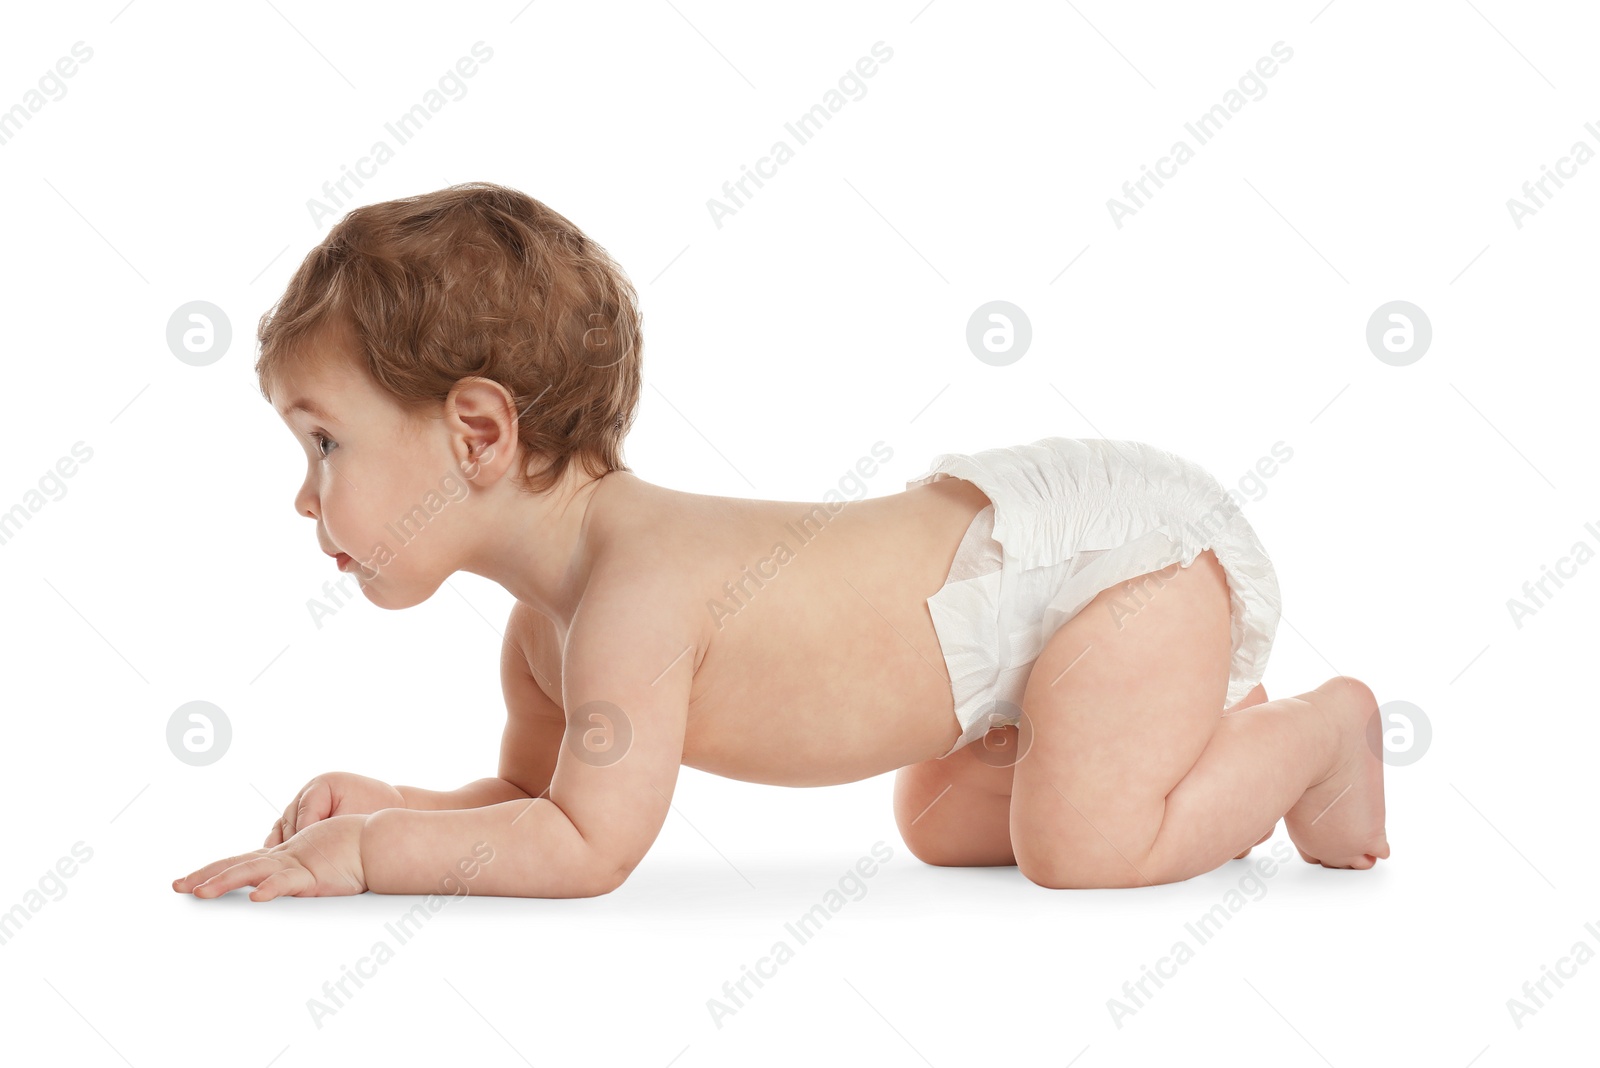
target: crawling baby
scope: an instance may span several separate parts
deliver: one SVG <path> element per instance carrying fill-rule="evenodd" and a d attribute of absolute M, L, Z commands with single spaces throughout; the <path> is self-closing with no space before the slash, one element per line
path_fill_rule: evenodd
<path fill-rule="evenodd" d="M 293 505 L 314 524 L 317 543 L 376 605 L 397 610 L 426 600 L 458 569 L 489 577 L 515 596 L 500 654 L 507 717 L 496 776 L 441 793 L 339 772 L 313 777 L 270 829 L 263 848 L 209 863 L 172 884 L 203 899 L 252 885 L 251 897 L 433 892 L 469 863 L 475 893 L 537 897 L 597 896 L 618 888 L 642 860 L 666 819 L 680 765 L 752 782 L 817 787 L 895 771 L 894 815 L 909 852 L 930 865 L 1012 865 L 1042 888 L 1133 887 L 1184 880 L 1243 856 L 1282 820 L 1304 860 L 1336 868 L 1368 868 L 1387 856 L 1380 727 L 1373 692 L 1348 675 L 1271 701 L 1260 684 L 1281 610 L 1275 569 L 1235 500 L 1200 466 L 1144 442 L 1048 437 L 1014 447 L 942 454 L 896 495 L 815 503 L 727 498 L 668 490 L 637 477 L 621 458 L 641 389 L 641 338 L 635 290 L 601 247 L 546 205 L 503 186 L 475 183 L 352 210 L 308 256 L 259 330 L 261 390 L 305 451 L 306 473 Z M 865 466 L 891 459 L 881 442 Z"/>

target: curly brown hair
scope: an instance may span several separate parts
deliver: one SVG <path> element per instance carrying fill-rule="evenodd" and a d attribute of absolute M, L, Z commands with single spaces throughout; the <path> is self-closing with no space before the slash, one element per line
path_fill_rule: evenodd
<path fill-rule="evenodd" d="M 542 470 L 514 473 L 516 485 L 537 494 L 556 486 L 572 462 L 594 477 L 627 467 L 621 446 L 636 414 L 641 387 L 642 325 L 635 288 L 605 250 L 561 214 L 521 192 L 491 183 L 475 182 L 352 209 L 306 257 L 274 308 L 261 317 L 257 331 L 261 350 L 255 369 L 263 396 L 290 371 L 322 366 L 341 358 L 336 347 L 313 343 L 341 331 L 353 339 L 370 377 L 412 414 L 436 411 L 461 378 L 480 375 L 506 387 L 519 407 L 517 435 L 530 457 L 544 458 Z"/>

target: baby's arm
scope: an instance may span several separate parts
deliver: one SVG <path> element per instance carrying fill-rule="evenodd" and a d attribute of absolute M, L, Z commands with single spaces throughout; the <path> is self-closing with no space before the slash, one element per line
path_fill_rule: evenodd
<path fill-rule="evenodd" d="M 611 593 L 591 588 L 567 639 L 562 676 L 566 729 L 546 795 L 463 810 L 430 811 L 390 808 L 368 816 L 359 845 L 367 887 L 377 893 L 432 893 L 458 874 L 460 862 L 483 858 L 485 843 L 493 853 L 472 878 L 472 890 L 491 895 L 538 897 L 593 896 L 615 890 L 642 859 L 664 823 L 681 762 L 689 696 L 699 637 L 691 620 L 664 619 L 640 588 L 647 575 L 611 584 Z M 617 748 L 597 752 L 583 743 L 586 733 L 608 730 Z M 534 714 L 522 726 L 543 722 Z"/>
<path fill-rule="evenodd" d="M 400 807 L 418 810 L 444 810 L 482 807 L 528 796 L 523 790 L 502 778 L 483 778 L 452 791 L 440 791 L 411 786 L 401 785 L 394 787 L 404 801 Z"/>
<path fill-rule="evenodd" d="M 174 891 L 213 898 L 247 884 L 258 887 L 251 900 L 363 892 L 458 894 L 468 878 L 472 889 L 492 896 L 590 897 L 616 889 L 640 862 L 665 821 L 681 763 L 691 689 L 703 626 L 696 611 L 672 619 L 661 609 L 668 599 L 647 594 L 649 574 L 611 583 L 609 596 L 590 586 L 564 648 L 563 705 L 572 712 L 559 722 L 538 712 L 508 719 L 510 764 L 503 753 L 501 779 L 522 789 L 526 796 L 473 809 L 420 810 L 398 807 L 321 818 L 281 844 L 220 860 L 173 882 Z M 540 760 L 554 764 L 547 790 L 532 794 Z M 526 742 L 540 737 L 565 741 L 553 747 Z"/>

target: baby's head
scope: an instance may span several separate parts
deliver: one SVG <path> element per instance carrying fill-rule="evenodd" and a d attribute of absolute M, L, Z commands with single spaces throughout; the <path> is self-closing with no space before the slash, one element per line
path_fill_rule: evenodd
<path fill-rule="evenodd" d="M 390 608 L 424 601 L 458 566 L 484 524 L 535 498 L 559 506 L 586 483 L 626 466 L 621 446 L 635 416 L 641 386 L 642 328 L 634 287 L 605 251 L 563 216 L 524 194 L 488 183 L 471 183 L 352 210 L 303 261 L 277 305 L 260 319 L 257 373 L 263 394 L 294 432 L 308 458 L 308 473 L 293 502 L 298 513 L 317 519 L 322 550 L 349 555 L 370 600 Z"/>

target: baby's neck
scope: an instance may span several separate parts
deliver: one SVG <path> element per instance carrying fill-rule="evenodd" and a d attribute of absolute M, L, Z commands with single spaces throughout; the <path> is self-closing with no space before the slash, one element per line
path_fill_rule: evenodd
<path fill-rule="evenodd" d="M 486 512 L 484 528 L 469 558 L 459 569 L 478 574 L 497 582 L 520 601 L 556 622 L 564 632 L 570 622 L 592 569 L 595 545 L 603 541 L 610 516 L 632 514 L 643 494 L 658 495 L 666 492 L 625 471 L 613 471 L 600 478 L 571 475 L 549 492 L 532 496 L 506 483 L 501 499 Z"/>

